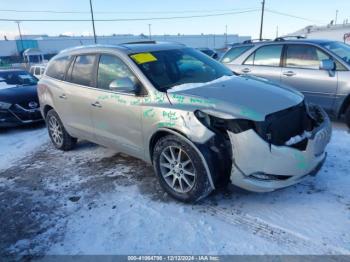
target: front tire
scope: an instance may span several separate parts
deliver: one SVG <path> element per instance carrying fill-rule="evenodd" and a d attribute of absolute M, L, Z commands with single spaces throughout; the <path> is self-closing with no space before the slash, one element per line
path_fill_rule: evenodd
<path fill-rule="evenodd" d="M 185 202 L 194 202 L 208 195 L 212 190 L 205 167 L 197 151 L 190 145 L 178 137 L 173 135 L 169 135 L 164 137 L 157 141 L 153 151 L 153 164 L 156 174 L 161 185 L 166 192 L 176 199 Z"/>
<path fill-rule="evenodd" d="M 77 139 L 69 135 L 65 129 L 58 115 L 55 110 L 51 109 L 47 114 L 46 118 L 46 122 L 48 130 L 49 135 L 52 142 L 56 148 L 65 151 L 71 150 L 76 145 L 77 141 Z"/>

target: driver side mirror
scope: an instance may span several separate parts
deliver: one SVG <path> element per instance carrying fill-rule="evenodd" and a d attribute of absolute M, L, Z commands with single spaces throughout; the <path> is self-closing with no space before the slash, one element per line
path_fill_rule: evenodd
<path fill-rule="evenodd" d="M 136 86 L 132 80 L 128 77 L 123 77 L 113 80 L 109 85 L 109 89 L 113 91 L 123 92 L 130 93 L 134 93 L 136 90 Z"/>
<path fill-rule="evenodd" d="M 325 59 L 320 62 L 320 68 L 321 70 L 325 70 L 328 71 L 330 76 L 334 76 L 335 74 L 336 65 L 335 64 L 333 60 L 331 59 Z"/>

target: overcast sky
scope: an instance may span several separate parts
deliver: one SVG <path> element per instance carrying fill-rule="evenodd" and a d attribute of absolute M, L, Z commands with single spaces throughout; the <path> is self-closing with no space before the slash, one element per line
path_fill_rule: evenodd
<path fill-rule="evenodd" d="M 151 24 L 152 34 L 207 34 L 211 33 L 224 34 L 226 24 L 229 34 L 249 35 L 255 38 L 259 36 L 260 16 L 261 0 L 177 0 L 173 1 L 161 0 L 93 0 L 95 19 L 114 19 L 186 16 L 199 15 L 211 15 L 232 12 L 249 12 L 217 16 L 181 19 L 141 21 L 96 22 L 96 31 L 98 35 L 122 34 L 148 34 L 148 24 Z M 268 38 L 275 37 L 278 25 L 279 35 L 290 33 L 311 24 L 325 25 L 335 18 L 336 10 L 339 10 L 338 17 L 338 23 L 342 23 L 346 18 L 350 18 L 350 0 L 296 0 L 292 1 L 280 0 L 266 0 L 266 8 L 263 37 Z M 58 0 L 54 1 L 42 0 L 1 0 L 0 10 L 39 11 L 45 10 L 83 12 L 81 13 L 57 13 L 0 11 L 0 18 L 19 19 L 90 19 L 90 13 L 89 0 Z M 80 35 L 87 35 L 92 34 L 91 22 L 21 22 L 22 34 L 42 34 L 57 35 L 61 34 Z M 0 36 L 7 35 L 9 39 L 18 34 L 17 25 L 13 22 L 0 22 Z M 270 12 L 275 11 L 300 17 L 296 18 Z"/>

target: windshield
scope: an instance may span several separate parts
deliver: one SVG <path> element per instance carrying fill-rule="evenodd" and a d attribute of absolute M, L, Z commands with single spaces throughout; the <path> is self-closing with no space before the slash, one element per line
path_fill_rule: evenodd
<path fill-rule="evenodd" d="M 27 72 L 25 71 L 3 71 L 5 72 L 0 72 L 0 80 L 1 82 L 5 82 L 8 85 L 36 85 L 38 81 L 36 78 Z"/>
<path fill-rule="evenodd" d="M 342 58 L 343 61 L 350 65 L 350 46 L 344 43 L 340 42 L 327 42 L 329 43 L 320 44 L 324 47 L 328 49 L 337 55 Z"/>
<path fill-rule="evenodd" d="M 210 58 L 201 52 L 191 48 L 168 50 L 134 54 L 130 55 L 130 56 L 136 63 L 141 70 L 152 83 L 159 91 L 165 91 L 175 86 L 190 83 L 202 83 L 209 82 L 224 76 L 230 76 L 234 74 L 231 71 L 221 64 Z"/>

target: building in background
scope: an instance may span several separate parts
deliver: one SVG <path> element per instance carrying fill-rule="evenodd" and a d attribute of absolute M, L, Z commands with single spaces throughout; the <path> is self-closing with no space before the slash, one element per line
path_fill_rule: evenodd
<path fill-rule="evenodd" d="M 342 24 L 338 24 L 336 25 L 332 24 L 332 23 L 326 26 L 321 26 L 311 25 L 304 28 L 293 33 L 289 34 L 290 35 L 299 35 L 314 39 L 327 39 L 345 42 L 350 45 L 350 24 L 346 21 Z"/>
<path fill-rule="evenodd" d="M 5 57 L 18 56 L 23 53 L 23 51 L 29 48 L 34 48 L 40 50 L 46 57 L 57 53 L 64 49 L 77 46 L 94 44 L 94 38 L 91 36 L 61 36 L 53 37 L 45 35 L 23 35 L 22 40 L 18 38 L 15 40 L 0 41 L 0 57 Z M 202 35 L 155 35 L 151 37 L 152 40 L 159 41 L 163 41 L 178 42 L 195 48 L 202 47 L 206 47 L 214 49 L 226 48 L 227 44 L 240 42 L 252 38 L 248 36 L 241 36 L 234 34 L 224 35 L 226 34 L 216 35 L 212 34 L 208 35 Z M 129 42 L 149 40 L 149 37 L 144 35 L 114 35 L 112 36 L 98 36 L 97 40 L 99 44 L 117 44 Z"/>

